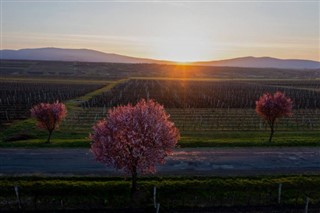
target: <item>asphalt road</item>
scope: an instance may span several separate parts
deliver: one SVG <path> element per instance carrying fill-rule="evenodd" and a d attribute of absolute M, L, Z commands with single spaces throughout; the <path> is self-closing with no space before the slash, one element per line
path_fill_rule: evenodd
<path fill-rule="evenodd" d="M 186 148 L 176 149 L 172 156 L 167 157 L 166 164 L 157 167 L 157 174 L 166 175 L 201 175 L 224 176 L 268 175 L 291 174 L 320 174 L 320 148 L 310 147 L 311 148 L 287 147 L 285 148 Z M 57 176 L 83 175 L 88 176 L 117 176 L 124 174 L 120 171 L 116 171 L 112 168 L 107 167 L 100 163 L 95 161 L 92 155 L 88 149 L 9 149 L 0 149 L 0 176 L 40 175 Z"/>

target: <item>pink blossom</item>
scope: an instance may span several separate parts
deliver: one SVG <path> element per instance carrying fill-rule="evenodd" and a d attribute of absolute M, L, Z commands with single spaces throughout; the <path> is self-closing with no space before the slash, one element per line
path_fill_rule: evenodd
<path fill-rule="evenodd" d="M 280 118 L 286 116 L 291 116 L 292 114 L 292 99 L 288 98 L 282 93 L 278 91 L 273 95 L 269 93 L 265 93 L 264 95 L 260 97 L 258 101 L 256 101 L 256 111 L 259 116 L 265 120 L 266 120 L 269 125 L 271 129 L 271 134 L 269 140 L 271 142 L 272 137 L 274 130 L 274 124 L 278 118 Z"/>
<path fill-rule="evenodd" d="M 56 102 L 51 104 L 49 103 L 41 103 L 35 106 L 30 110 L 31 112 L 31 117 L 32 117 L 36 118 L 38 127 L 41 128 L 48 130 L 49 134 L 49 136 L 47 141 L 49 144 L 52 131 L 59 127 L 60 122 L 61 123 L 62 119 L 66 117 L 67 111 L 65 105 L 56 101 Z"/>
<path fill-rule="evenodd" d="M 109 110 L 107 119 L 98 122 L 93 128 L 93 132 L 90 136 L 92 141 L 91 150 L 95 156 L 96 160 L 132 175 L 133 179 L 133 191 L 135 187 L 134 179 L 136 178 L 137 173 L 147 174 L 148 173 L 154 173 L 156 164 L 160 164 L 164 163 L 164 158 L 171 153 L 180 137 L 179 131 L 175 126 L 173 122 L 169 121 L 169 116 L 165 111 L 163 106 L 152 100 L 142 100 L 134 106 L 130 104 L 123 106 L 119 106 Z"/>

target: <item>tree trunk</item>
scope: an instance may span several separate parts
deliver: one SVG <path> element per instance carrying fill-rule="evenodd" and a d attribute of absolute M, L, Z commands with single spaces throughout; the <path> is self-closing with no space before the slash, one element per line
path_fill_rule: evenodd
<path fill-rule="evenodd" d="M 270 124 L 270 128 L 271 130 L 269 139 L 269 143 L 273 142 L 272 141 L 272 139 L 274 132 L 274 122 L 273 122 L 271 123 Z"/>
<path fill-rule="evenodd" d="M 131 193 L 131 198 L 133 198 L 135 193 L 136 193 L 137 189 L 137 172 L 135 167 L 133 172 L 132 170 L 132 178 Z"/>
<path fill-rule="evenodd" d="M 50 141 L 53 130 L 49 130 L 49 133 L 46 143 L 50 143 Z"/>

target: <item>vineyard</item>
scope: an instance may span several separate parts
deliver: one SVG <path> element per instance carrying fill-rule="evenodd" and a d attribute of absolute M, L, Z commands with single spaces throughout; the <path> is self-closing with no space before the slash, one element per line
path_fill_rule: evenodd
<path fill-rule="evenodd" d="M 58 100 L 62 102 L 68 100 L 78 97 L 102 87 L 102 85 L 86 84 L 88 85 L 79 84 L 75 84 L 47 83 L 13 82 L 1 82 L 0 87 L 0 125 L 3 125 L 8 122 L 19 119 L 24 119 L 30 117 L 30 108 L 34 105 L 43 102 L 54 102 Z"/>
<path fill-rule="evenodd" d="M 263 130 L 267 128 L 265 123 L 260 120 L 254 111 L 255 105 L 255 101 L 266 91 L 270 92 L 281 91 L 293 99 L 294 107 L 294 113 L 292 117 L 284 119 L 277 127 L 279 129 L 311 130 L 320 128 L 320 94 L 319 89 L 320 85 L 320 81 L 251 81 L 247 80 L 243 81 L 185 81 L 163 80 L 138 80 L 134 79 L 114 87 L 110 90 L 81 104 L 86 115 L 93 113 L 92 117 L 100 117 L 104 116 L 107 108 L 130 103 L 135 103 L 142 98 L 156 100 L 165 106 L 175 124 L 182 130 Z"/>
<path fill-rule="evenodd" d="M 257 130 L 264 130 L 268 129 L 267 124 L 262 121 L 257 115 L 254 109 L 225 109 L 203 108 L 190 108 L 186 109 L 172 108 L 167 108 L 166 110 L 170 115 L 176 126 L 182 131 L 201 131 L 224 130 L 228 131 Z M 283 118 L 277 125 L 277 130 L 286 130 L 290 129 L 297 130 L 316 130 L 320 128 L 320 109 L 301 109 L 299 110 L 294 110 L 293 116 L 288 118 Z M 68 117 L 64 123 L 64 125 L 74 130 L 81 131 L 90 130 L 93 124 L 97 121 L 105 117 L 106 115 L 107 108 L 104 107 L 100 108 L 94 107 L 96 108 L 86 108 L 73 111 Z"/>
<path fill-rule="evenodd" d="M 30 117 L 30 107 L 40 102 L 52 102 L 56 100 L 67 102 L 68 114 L 56 136 L 61 139 L 61 144 L 66 141 L 82 141 L 77 146 L 88 147 L 88 135 L 97 120 L 104 119 L 109 108 L 130 103 L 134 104 L 142 98 L 147 99 L 154 99 L 165 106 L 166 111 L 170 114 L 172 120 L 182 133 L 182 138 L 180 142 L 183 146 L 220 146 L 226 141 L 231 144 L 236 144 L 242 140 L 246 144 L 253 142 L 260 144 L 264 139 L 269 128 L 267 124 L 256 115 L 255 108 L 255 102 L 263 93 L 268 92 L 282 91 L 293 100 L 294 105 L 293 116 L 281 119 L 276 125 L 277 131 L 281 131 L 283 145 L 292 144 L 297 140 L 304 144 L 317 144 L 317 133 L 320 128 L 320 80 L 236 80 L 208 79 L 180 80 L 152 78 L 133 78 L 110 82 L 76 82 L 70 83 L 69 80 L 46 83 L 42 81 L 31 81 L 14 82 L 2 81 L 0 93 L 0 121 L 3 125 L 12 121 Z M 34 138 L 42 138 L 44 133 L 30 128 L 35 125 L 29 122 L 21 125 L 20 129 L 2 133 L 8 138 L 16 138 L 14 135 L 25 134 L 26 130 L 33 132 Z"/>
<path fill-rule="evenodd" d="M 135 103 L 142 98 L 156 100 L 167 108 L 215 108 L 219 109 L 232 108 L 239 108 L 243 109 L 255 107 L 255 102 L 263 93 L 268 92 L 273 93 L 277 91 L 283 92 L 293 100 L 295 109 L 313 109 L 320 108 L 320 94 L 319 89 L 320 85 L 320 81 L 289 82 L 259 81 L 253 81 L 245 80 L 241 81 L 233 80 L 225 81 L 221 80 L 213 81 L 186 81 L 182 80 L 178 81 L 174 80 L 133 80 L 118 85 L 111 90 L 82 104 L 83 107 L 111 107 L 131 103 Z"/>

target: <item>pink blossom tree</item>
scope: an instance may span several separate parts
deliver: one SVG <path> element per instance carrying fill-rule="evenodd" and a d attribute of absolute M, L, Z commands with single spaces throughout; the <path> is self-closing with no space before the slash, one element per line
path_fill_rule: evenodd
<path fill-rule="evenodd" d="M 32 107 L 31 112 L 31 116 L 35 118 L 37 121 L 37 126 L 40 128 L 45 129 L 49 132 L 48 137 L 46 143 L 50 143 L 50 139 L 53 131 L 57 128 L 58 128 L 63 118 L 65 118 L 67 114 L 67 112 L 66 108 L 64 104 L 57 101 L 56 102 L 51 104 L 49 103 L 41 103 Z"/>
<path fill-rule="evenodd" d="M 169 121 L 169 116 L 165 111 L 163 106 L 152 100 L 145 101 L 143 99 L 134 106 L 130 104 L 123 106 L 119 106 L 109 110 L 107 119 L 99 121 L 93 128 L 93 132 L 90 136 L 92 141 L 91 150 L 95 156 L 96 160 L 120 170 L 124 170 L 127 174 L 131 174 L 132 180 L 131 190 L 132 194 L 137 191 L 137 179 L 138 173 L 145 174 L 156 172 L 155 164 L 164 164 L 164 158 L 171 153 L 180 137 L 179 131 L 175 126 L 173 122 Z"/>
<path fill-rule="evenodd" d="M 257 102 L 256 100 L 256 111 L 259 116 L 267 122 L 271 130 L 269 140 L 271 143 L 274 132 L 274 126 L 277 119 L 286 116 L 291 116 L 292 114 L 292 100 L 284 95 L 284 94 L 278 91 L 273 95 L 269 93 L 266 93 L 261 96 Z"/>

